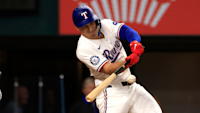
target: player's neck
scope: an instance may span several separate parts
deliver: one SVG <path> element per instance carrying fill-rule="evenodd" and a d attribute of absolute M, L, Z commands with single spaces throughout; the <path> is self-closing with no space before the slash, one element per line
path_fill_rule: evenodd
<path fill-rule="evenodd" d="M 103 33 L 100 33 L 100 35 L 95 37 L 95 38 L 89 38 L 89 39 L 101 39 L 104 38 L 104 36 Z M 88 38 L 88 37 L 87 37 Z"/>
<path fill-rule="evenodd" d="M 99 39 L 105 38 L 104 37 L 103 33 L 99 33 L 101 34 L 98 36 L 98 40 Z"/>

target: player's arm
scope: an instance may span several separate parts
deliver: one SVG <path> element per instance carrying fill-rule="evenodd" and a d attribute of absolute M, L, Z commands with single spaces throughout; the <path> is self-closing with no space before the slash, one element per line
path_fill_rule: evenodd
<path fill-rule="evenodd" d="M 117 70 L 118 68 L 124 64 L 124 61 L 121 61 L 117 62 L 113 62 L 115 63 L 108 62 L 104 65 L 100 71 L 100 72 L 105 73 L 110 75 L 111 74 Z"/>
<path fill-rule="evenodd" d="M 125 61 L 119 61 L 117 62 L 113 62 L 115 63 L 108 62 L 104 65 L 100 71 L 101 72 L 105 73 L 110 75 L 111 74 L 114 72 L 123 65 Z M 130 63 L 126 66 L 127 67 L 120 72 L 122 72 L 127 68 L 128 68 L 135 64 L 139 61 L 139 58 L 135 53 L 130 55 L 126 58 L 126 62 L 128 60 L 130 60 Z"/>
<path fill-rule="evenodd" d="M 141 38 L 139 34 L 134 30 L 128 26 L 127 25 L 123 25 L 120 30 L 119 34 L 120 38 L 121 39 L 129 41 L 130 44 L 129 45 L 131 49 L 132 53 L 136 53 L 138 56 L 142 56 L 141 55 L 144 51 L 144 49 L 141 43 L 139 42 L 141 42 Z"/>

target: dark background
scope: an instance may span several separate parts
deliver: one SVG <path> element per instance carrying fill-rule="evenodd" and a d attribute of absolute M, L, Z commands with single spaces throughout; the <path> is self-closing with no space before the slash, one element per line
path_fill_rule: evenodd
<path fill-rule="evenodd" d="M 59 74 L 65 74 L 65 95 L 66 111 L 70 108 L 73 103 L 83 96 L 80 89 L 82 81 L 84 78 L 90 75 L 88 68 L 83 64 L 80 63 L 76 57 L 76 46 L 79 36 L 58 36 L 58 1 L 52 0 L 36 0 L 33 8 L 27 9 L 26 8 L 18 9 L 11 7 L 8 9 L 0 9 L 1 14 L 0 19 L 0 70 L 3 73 L 0 79 L 0 88 L 3 93 L 3 99 L 1 100 L 0 111 L 11 98 L 14 89 L 13 84 L 15 77 L 18 77 L 19 84 L 25 85 L 28 87 L 30 94 L 29 102 L 26 108 L 26 112 L 31 113 L 38 113 L 38 77 L 43 76 L 44 91 L 49 88 L 54 89 L 57 102 L 57 106 L 60 110 L 60 101 L 61 98 L 60 93 L 60 83 Z M 200 79 L 200 36 L 172 36 L 168 35 L 164 36 L 145 36 L 141 35 L 142 39 L 142 43 L 145 47 L 145 52 L 142 56 L 138 64 L 131 68 L 132 73 L 136 75 L 137 79 L 137 82 L 144 86 L 157 100 L 165 113 L 175 113 L 179 112 L 184 113 L 199 113 L 200 101 L 200 85 L 199 81 Z M 122 41 L 128 55 L 130 51 L 127 41 Z"/>

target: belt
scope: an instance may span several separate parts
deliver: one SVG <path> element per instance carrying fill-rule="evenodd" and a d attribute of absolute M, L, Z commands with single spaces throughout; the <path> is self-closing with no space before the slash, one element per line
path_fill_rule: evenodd
<path fill-rule="evenodd" d="M 130 83 L 126 82 L 121 82 L 122 86 L 132 85 Z M 108 87 L 107 88 L 113 87 L 111 86 L 113 85 L 108 85 Z"/>

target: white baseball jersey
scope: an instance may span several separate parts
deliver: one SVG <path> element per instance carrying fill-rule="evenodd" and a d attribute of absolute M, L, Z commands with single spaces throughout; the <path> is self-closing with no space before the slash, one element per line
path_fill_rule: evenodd
<path fill-rule="evenodd" d="M 100 72 L 100 71 L 105 64 L 109 61 L 112 63 L 118 61 L 124 61 L 127 56 L 125 51 L 119 39 L 119 33 L 120 29 L 123 24 L 124 23 L 120 23 L 112 22 L 114 21 L 107 19 L 103 19 L 105 20 L 101 20 L 101 33 L 103 33 L 104 37 L 105 38 L 99 39 L 89 39 L 81 35 L 79 39 L 76 53 L 79 60 L 83 62 L 89 69 L 91 73 L 92 74 L 90 75 L 95 77 L 95 84 L 96 86 L 101 83 L 104 79 L 108 77 L 109 75 Z M 120 83 L 126 81 L 127 76 L 131 74 L 129 69 L 126 69 L 126 70 L 119 74 L 111 84 L 111 87 L 106 88 L 100 93 L 96 99 L 97 106 L 99 110 L 100 113 L 162 113 L 161 109 L 155 100 L 143 87 L 136 83 L 133 84 L 129 86 L 128 85 L 124 86 Z"/>
<path fill-rule="evenodd" d="M 89 68 L 91 75 L 95 77 L 95 83 L 96 85 L 100 84 L 103 80 L 109 76 L 109 75 L 100 72 L 100 71 L 104 65 L 106 63 L 109 61 L 112 63 L 118 61 L 124 61 L 127 56 L 125 51 L 120 40 L 119 39 L 119 33 L 120 29 L 123 24 L 124 23 L 116 23 L 109 19 L 105 19 L 101 20 L 101 33 L 103 33 L 104 37 L 105 38 L 99 39 L 89 39 L 82 35 L 80 36 L 76 53 L 79 60 L 83 62 Z M 120 73 L 112 83 L 126 81 L 127 76 L 130 75 L 130 70 L 128 69 L 121 73 Z"/>

